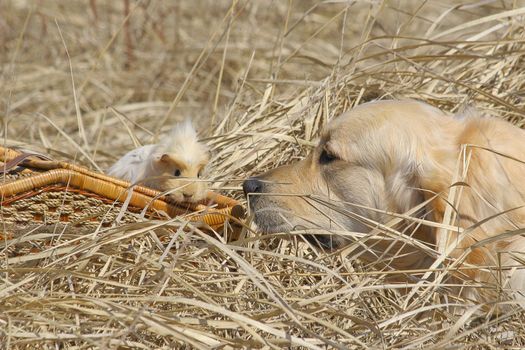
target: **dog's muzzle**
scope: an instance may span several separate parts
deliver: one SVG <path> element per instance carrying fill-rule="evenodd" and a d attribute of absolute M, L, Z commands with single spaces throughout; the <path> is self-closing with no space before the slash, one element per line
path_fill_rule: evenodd
<path fill-rule="evenodd" d="M 250 194 L 255 193 L 253 194 L 260 193 L 263 191 L 264 183 L 259 179 L 255 177 L 252 177 L 244 181 L 243 186 L 243 190 L 246 197 Z"/>

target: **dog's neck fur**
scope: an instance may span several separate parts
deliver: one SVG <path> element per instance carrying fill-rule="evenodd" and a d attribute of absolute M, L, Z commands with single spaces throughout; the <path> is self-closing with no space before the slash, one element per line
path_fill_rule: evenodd
<path fill-rule="evenodd" d="M 525 227 L 525 209 L 519 207 L 525 205 L 525 191 L 522 186 L 516 186 L 522 182 L 525 171 L 525 164 L 516 165 L 519 161 L 494 153 L 493 151 L 523 160 L 525 145 L 525 132 L 494 118 L 472 117 L 464 119 L 452 119 L 446 123 L 433 123 L 434 131 L 426 135 L 426 139 L 422 140 L 420 135 L 412 135 L 418 143 L 417 148 L 422 151 L 418 156 L 417 164 L 409 164 L 409 168 L 416 166 L 415 174 L 408 180 L 409 186 L 419 187 L 419 190 L 409 191 L 416 200 L 409 203 L 401 198 L 395 205 L 400 212 L 404 212 L 408 208 L 436 196 L 427 206 L 430 217 L 435 222 L 459 227 L 460 233 L 449 230 L 422 228 L 413 235 L 436 247 L 440 251 L 448 251 L 450 257 L 461 260 L 466 264 L 481 266 L 516 265 L 516 261 L 508 251 L 525 251 L 525 240 L 519 235 L 504 239 L 488 241 L 492 237 Z M 455 278 L 498 282 L 502 277 L 504 287 L 525 290 L 525 273 L 522 269 L 514 273 L 504 272 L 503 277 L 497 276 L 478 268 L 457 273 Z M 414 254 L 412 259 L 401 259 L 397 268 L 427 268 L 432 259 L 424 258 Z M 480 294 L 473 288 L 468 288 L 470 298 L 480 298 Z M 496 135 L 494 130 L 505 130 L 505 134 Z M 485 297 L 491 294 L 494 299 L 496 291 L 488 294 L 485 290 Z M 445 240 L 438 236 L 438 232 L 446 235 Z M 451 195 L 453 187 L 456 194 Z M 448 210 L 452 215 L 446 217 Z"/>
<path fill-rule="evenodd" d="M 435 140 L 429 140 L 427 150 L 435 154 L 428 159 L 422 161 L 424 165 L 418 175 L 420 185 L 425 191 L 424 195 L 427 199 L 434 194 L 439 194 L 439 198 L 432 206 L 435 221 L 441 222 L 447 205 L 453 205 L 457 217 L 455 222 L 450 222 L 464 228 L 509 209 L 516 208 L 525 204 L 525 190 L 516 185 L 521 183 L 525 167 L 524 163 L 516 167 L 517 160 L 508 158 L 504 155 L 520 159 L 525 148 L 525 132 L 493 118 L 474 117 L 446 125 L 441 129 L 444 134 L 454 136 Z M 484 233 L 483 237 L 489 237 L 505 230 L 513 230 L 525 224 L 525 211 L 518 209 L 496 217 L 480 226 Z M 457 196 L 449 199 L 452 184 L 456 186 Z M 494 130 L 500 130 L 506 126 L 507 135 L 495 135 Z M 440 142 L 442 146 L 436 147 L 432 144 Z M 516 147 L 517 141 L 522 147 Z M 470 237 L 476 240 L 475 234 Z M 499 124 L 497 129 L 495 124 Z"/>

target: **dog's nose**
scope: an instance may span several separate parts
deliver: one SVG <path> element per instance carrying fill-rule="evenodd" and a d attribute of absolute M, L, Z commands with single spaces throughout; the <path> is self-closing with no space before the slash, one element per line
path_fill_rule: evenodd
<path fill-rule="evenodd" d="M 245 180 L 243 184 L 243 190 L 245 195 L 249 194 L 250 193 L 258 193 L 262 191 L 263 183 L 262 181 L 257 178 L 250 178 L 246 180 Z"/>

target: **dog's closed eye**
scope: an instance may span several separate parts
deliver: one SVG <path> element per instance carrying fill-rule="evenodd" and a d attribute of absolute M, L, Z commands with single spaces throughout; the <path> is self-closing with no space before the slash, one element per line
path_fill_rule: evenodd
<path fill-rule="evenodd" d="M 323 149 L 320 155 L 319 159 L 319 163 L 322 164 L 327 164 L 332 162 L 339 159 L 338 158 L 335 154 L 334 154 L 330 152 L 325 149 Z"/>

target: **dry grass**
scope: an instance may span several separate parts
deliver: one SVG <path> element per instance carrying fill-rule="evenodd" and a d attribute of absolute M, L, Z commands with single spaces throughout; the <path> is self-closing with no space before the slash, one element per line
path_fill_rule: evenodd
<path fill-rule="evenodd" d="M 210 176 L 214 187 L 241 199 L 240 182 L 245 177 L 304 156 L 315 143 L 315 137 L 326 122 L 348 108 L 373 98 L 414 97 L 453 112 L 470 104 L 523 126 L 525 66 L 524 4 L 520 1 L 473 1 L 460 6 L 454 1 L 249 1 L 59 1 L 10 1 L 0 2 L 1 84 L 2 137 L 5 144 L 26 147 L 102 170 L 136 144 L 150 142 L 176 121 L 188 116 L 197 122 L 213 152 Z M 330 253 L 312 249 L 295 234 L 285 241 L 281 235 L 260 236 L 246 229 L 240 240 L 230 243 L 205 235 L 196 228 L 189 234 L 181 234 L 182 220 L 167 222 L 144 221 L 101 231 L 98 235 L 81 235 L 73 230 L 27 233 L 14 240 L 3 240 L 0 258 L 0 347 L 41 349 L 128 348 L 278 348 L 291 346 L 301 348 L 521 348 L 525 343 L 525 330 L 520 309 L 497 317 L 478 313 L 475 301 L 444 299 L 446 284 L 414 289 L 412 300 L 384 280 L 387 271 L 363 263 L 344 252 Z M 14 249 L 52 243 L 40 254 L 8 255 Z M 158 239 L 175 237 L 172 249 Z M 426 271 L 411 271 L 415 277 Z M 456 314 L 449 307 L 456 303 Z"/>

